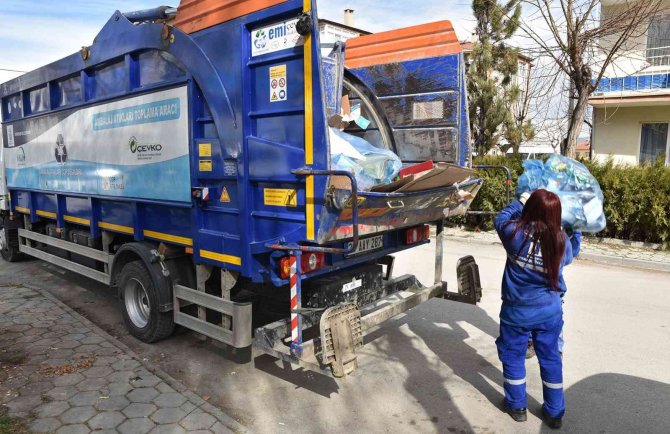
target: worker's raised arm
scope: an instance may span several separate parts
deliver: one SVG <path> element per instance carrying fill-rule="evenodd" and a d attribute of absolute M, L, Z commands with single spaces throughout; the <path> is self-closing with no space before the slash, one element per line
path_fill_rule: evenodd
<path fill-rule="evenodd" d="M 505 248 L 508 254 L 516 254 L 520 247 L 517 242 L 514 241 L 513 233 L 515 228 L 515 224 L 507 224 L 510 222 L 520 218 L 523 210 L 523 205 L 519 200 L 515 200 L 500 212 L 496 217 L 494 221 L 494 224 L 504 248 Z"/>
<path fill-rule="evenodd" d="M 581 232 L 577 231 L 570 236 L 566 234 L 566 244 L 565 253 L 562 262 L 563 267 L 572 263 L 573 259 L 579 255 L 581 243 L 582 236 Z"/>
<path fill-rule="evenodd" d="M 494 225 L 499 235 L 502 238 L 505 227 L 510 226 L 506 224 L 512 220 L 516 220 L 521 217 L 523 209 L 523 205 L 520 200 L 515 200 L 501 211 L 496 217 L 494 221 Z"/>
<path fill-rule="evenodd" d="M 579 231 L 573 233 L 572 237 L 570 237 L 570 243 L 572 248 L 573 258 L 577 257 L 579 255 L 581 247 L 582 233 Z"/>

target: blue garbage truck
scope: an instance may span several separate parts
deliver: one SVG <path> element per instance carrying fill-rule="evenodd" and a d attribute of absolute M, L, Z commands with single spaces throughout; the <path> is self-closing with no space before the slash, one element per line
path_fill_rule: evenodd
<path fill-rule="evenodd" d="M 229 346 L 240 363 L 250 359 L 252 347 L 281 359 L 342 376 L 356 368 L 356 352 L 370 328 L 435 296 L 474 304 L 480 295 L 476 265 L 470 258 L 459 263 L 459 291 L 448 291 L 442 276 L 442 233 L 444 218 L 465 213 L 483 182 L 469 171 L 470 159 L 464 61 L 453 27 L 446 21 L 354 38 L 345 43 L 321 44 L 315 0 L 276 0 L 248 1 L 184 0 L 177 8 L 165 7 L 125 13 L 116 10 L 91 44 L 71 55 L 0 85 L 2 124 L 2 184 L 0 248 L 3 259 L 11 262 L 32 256 L 116 288 L 126 327 L 133 336 L 147 343 L 165 339 L 178 324 Z M 332 129 L 397 154 L 405 167 L 425 161 L 450 163 L 445 171 L 456 170 L 457 178 L 415 189 L 361 189 L 354 171 L 332 168 Z M 431 226 L 435 226 L 435 281 L 425 286 L 413 275 L 393 276 L 394 253 L 432 242 Z"/>

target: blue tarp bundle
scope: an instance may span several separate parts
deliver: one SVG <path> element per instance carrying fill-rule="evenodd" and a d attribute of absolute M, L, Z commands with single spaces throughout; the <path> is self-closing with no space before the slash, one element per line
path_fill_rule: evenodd
<path fill-rule="evenodd" d="M 562 222 L 564 226 L 570 226 L 575 230 L 587 232 L 598 232 L 606 228 L 606 220 L 603 209 L 604 198 L 598 182 L 584 165 L 576 161 L 560 155 L 553 155 L 544 163 L 538 160 L 527 160 L 523 162 L 524 172 L 519 178 L 517 188 L 517 195 L 543 188 L 557 194 L 561 200 L 562 210 Z"/>
<path fill-rule="evenodd" d="M 374 185 L 390 183 L 398 174 L 402 167 L 402 163 L 399 157 L 389 150 L 378 148 L 361 138 L 330 127 L 331 169 L 350 171 L 354 174 L 358 184 L 359 191 L 369 191 Z"/>

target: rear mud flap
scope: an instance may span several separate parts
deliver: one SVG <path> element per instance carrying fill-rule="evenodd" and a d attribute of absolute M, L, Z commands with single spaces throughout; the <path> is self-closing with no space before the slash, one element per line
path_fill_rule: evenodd
<path fill-rule="evenodd" d="M 323 355 L 322 364 L 331 366 L 334 377 L 343 377 L 354 371 L 357 366 L 356 348 L 363 346 L 363 334 L 361 326 L 361 315 L 357 306 L 351 302 L 327 309 L 322 316 L 320 322 L 320 331 Z"/>
<path fill-rule="evenodd" d="M 457 270 L 458 291 L 457 293 L 446 291 L 444 295 L 445 299 L 471 304 L 475 304 L 481 300 L 482 295 L 482 291 L 478 266 L 474 258 L 469 255 L 459 259 L 457 263 Z"/>

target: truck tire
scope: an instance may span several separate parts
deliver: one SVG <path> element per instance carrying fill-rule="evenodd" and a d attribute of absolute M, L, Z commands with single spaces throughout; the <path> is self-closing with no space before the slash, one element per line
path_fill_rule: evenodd
<path fill-rule="evenodd" d="M 146 343 L 152 343 L 166 338 L 172 334 L 175 326 L 172 312 L 158 312 L 158 296 L 156 287 L 149 272 L 141 260 L 137 260 L 127 264 L 121 269 L 119 280 L 119 286 L 121 298 L 121 307 L 125 324 L 131 335 Z"/>
<path fill-rule="evenodd" d="M 3 226 L 0 230 L 0 254 L 5 261 L 10 262 L 17 262 L 23 258 L 23 254 L 19 250 L 18 229 L 14 228 L 10 228 Z"/>

